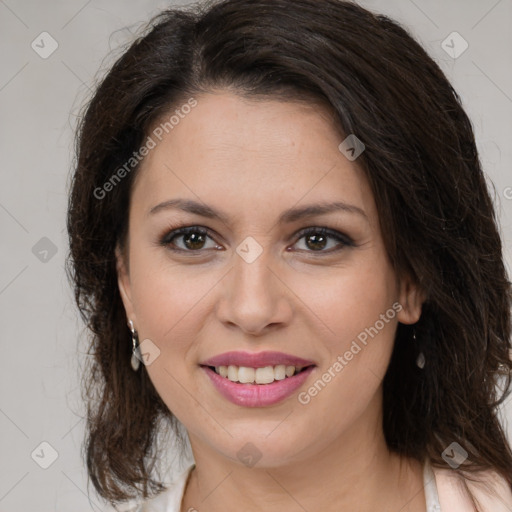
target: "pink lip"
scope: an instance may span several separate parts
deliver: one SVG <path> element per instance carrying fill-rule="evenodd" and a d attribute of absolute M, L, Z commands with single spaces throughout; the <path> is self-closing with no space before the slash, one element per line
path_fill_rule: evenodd
<path fill-rule="evenodd" d="M 201 363 L 201 366 L 213 366 L 213 367 L 234 365 L 235 366 L 243 366 L 253 368 L 257 368 L 269 366 L 283 365 L 302 367 L 316 364 L 312 361 L 306 360 L 289 354 L 273 351 L 264 351 L 255 353 L 239 351 L 231 351 L 213 357 Z"/>
<path fill-rule="evenodd" d="M 294 376 L 268 384 L 250 384 L 233 382 L 219 375 L 213 370 L 207 366 L 201 366 L 206 373 L 217 390 L 228 400 L 236 405 L 248 407 L 262 407 L 272 405 L 281 401 L 293 394 L 304 382 L 315 368 L 314 366 L 310 366 Z"/>

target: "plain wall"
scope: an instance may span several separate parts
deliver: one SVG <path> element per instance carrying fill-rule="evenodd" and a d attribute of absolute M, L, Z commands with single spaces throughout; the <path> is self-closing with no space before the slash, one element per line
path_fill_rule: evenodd
<path fill-rule="evenodd" d="M 175 3 L 152 0 L 134 2 L 87 0 L 1 0 L 0 5 L 0 39 L 2 62 L 0 70 L 0 236 L 0 335 L 1 339 L 0 374 L 0 512 L 107 510 L 89 485 L 80 451 L 84 425 L 80 395 L 79 364 L 86 358 L 78 341 L 82 328 L 63 269 L 67 247 L 65 220 L 68 181 L 71 166 L 73 129 L 83 100 L 87 97 L 101 66 L 113 62 L 109 53 L 131 38 L 134 30 L 160 9 Z M 403 22 L 438 62 L 459 93 L 473 123 L 484 168 L 494 186 L 509 270 L 512 259 L 512 120 L 512 2 L 508 0 L 426 0 L 368 0 L 360 4 Z M 455 30 L 470 44 L 465 53 L 454 59 L 443 50 L 442 42 Z M 510 399 L 501 414 L 511 440 L 512 404 Z M 48 32 L 58 44 L 56 51 L 44 60 L 30 45 L 34 40 L 40 54 L 49 51 L 53 42 L 41 32 Z M 37 465 L 51 462 L 52 450 L 46 441 L 59 455 L 47 470 Z"/>

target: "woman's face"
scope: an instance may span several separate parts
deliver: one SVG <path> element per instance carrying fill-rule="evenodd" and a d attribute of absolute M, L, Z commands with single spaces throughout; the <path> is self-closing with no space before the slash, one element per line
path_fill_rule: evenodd
<path fill-rule="evenodd" d="M 399 283 L 386 254 L 373 197 L 362 170 L 338 148 L 343 139 L 321 108 L 274 100 L 254 101 L 223 91 L 196 97 L 197 105 L 167 132 L 145 158 L 134 185 L 129 215 L 128 267 L 118 253 L 119 284 L 128 319 L 134 321 L 152 382 L 168 407 L 187 429 L 194 448 L 243 463 L 252 458 L 261 466 L 278 466 L 315 456 L 335 443 L 359 436 L 370 436 L 381 427 L 381 384 L 391 355 L 397 323 L 415 323 L 421 314 L 421 302 L 415 287 L 403 280 Z M 296 376 L 286 377 L 286 366 L 308 367 Z M 227 378 L 207 367 L 232 365 Z M 173 229 L 195 226 L 188 234 L 172 235 Z M 229 377 L 249 382 L 255 379 L 262 383 L 233 382 Z M 337 203 L 337 209 L 314 210 Z"/>

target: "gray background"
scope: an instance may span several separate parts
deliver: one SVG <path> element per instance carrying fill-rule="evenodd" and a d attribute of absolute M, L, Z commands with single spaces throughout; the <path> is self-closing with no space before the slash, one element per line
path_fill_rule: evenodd
<path fill-rule="evenodd" d="M 0 335 L 1 339 L 0 374 L 0 512 L 107 510 L 88 484 L 80 449 L 84 426 L 79 387 L 79 368 L 84 359 L 83 342 L 79 344 L 82 328 L 63 269 L 67 245 L 65 218 L 68 182 L 72 155 L 72 134 L 80 108 L 98 78 L 120 52 L 119 47 L 130 39 L 138 27 L 170 2 L 147 0 L 135 2 L 85 0 L 0 0 L 0 40 L 2 63 L 0 70 L 0 236 Z M 484 167 L 496 190 L 496 203 L 506 248 L 508 269 L 512 260 L 512 143 L 512 0 L 402 1 L 366 0 L 364 6 L 389 15 L 404 23 L 437 61 L 460 94 L 473 122 Z M 442 42 L 454 31 L 458 31 L 470 46 L 455 59 L 442 49 Z M 508 435 L 512 440 L 512 398 L 501 412 Z M 44 60 L 30 45 L 34 40 L 39 52 L 48 52 L 52 44 L 48 36 L 38 36 L 46 30 L 58 44 L 56 51 Z M 41 443 L 48 442 L 59 456 L 46 470 L 37 465 L 51 462 L 51 449 Z M 460 41 L 454 40 L 454 51 L 461 51 Z"/>

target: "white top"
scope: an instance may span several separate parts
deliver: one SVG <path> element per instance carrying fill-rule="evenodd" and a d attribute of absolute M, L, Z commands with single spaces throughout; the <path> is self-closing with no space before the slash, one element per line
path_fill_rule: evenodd
<path fill-rule="evenodd" d="M 180 473 L 172 484 L 164 491 L 156 497 L 148 500 L 126 512 L 180 512 L 182 501 L 187 480 L 189 475 L 195 464 L 192 464 Z M 425 494 L 427 512 L 441 512 L 441 509 L 435 477 L 429 462 L 427 461 L 424 466 L 423 479 Z M 454 510 L 443 511 L 444 512 L 458 512 Z"/>
<path fill-rule="evenodd" d="M 424 465 L 423 478 L 423 482 L 425 494 L 426 506 L 426 512 L 441 512 L 441 509 L 438 492 L 435 475 L 434 474 L 431 466 L 428 459 L 427 459 Z"/>

